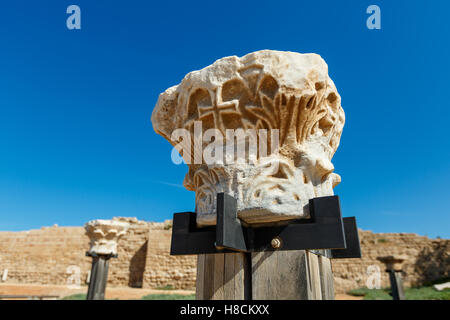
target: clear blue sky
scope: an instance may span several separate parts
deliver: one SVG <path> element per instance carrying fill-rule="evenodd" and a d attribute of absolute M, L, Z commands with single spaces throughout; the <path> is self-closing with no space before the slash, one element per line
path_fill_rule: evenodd
<path fill-rule="evenodd" d="M 118 216 L 135 216 L 140 219 L 159 221 L 171 218 L 174 212 L 194 210 L 194 194 L 180 187 L 186 170 L 185 165 L 177 166 L 170 161 L 170 145 L 153 131 L 149 118 L 160 92 L 180 82 L 186 73 L 206 66 L 222 56 L 241 55 L 261 49 L 285 50 L 320 54 L 329 65 L 329 72 L 341 95 L 346 121 L 340 146 L 333 160 L 336 170 L 342 177 L 342 183 L 335 190 L 340 197 L 344 216 L 356 216 L 360 227 L 377 232 L 413 232 L 432 237 L 450 237 L 450 160 L 449 141 L 450 1 L 254 1 L 88 1 L 32 1 L 16 0 L 1 2 L 0 18 L 0 230 L 24 230 L 49 225 L 81 225 L 91 219 Z M 71 4 L 80 5 L 82 30 L 67 30 L 66 25 L 66 7 Z M 367 30 L 366 7 L 375 3 L 381 8 L 382 30 Z"/>

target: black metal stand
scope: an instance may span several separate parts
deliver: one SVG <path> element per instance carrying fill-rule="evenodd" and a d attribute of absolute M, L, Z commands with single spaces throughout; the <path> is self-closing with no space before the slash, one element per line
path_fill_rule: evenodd
<path fill-rule="evenodd" d="M 284 250 L 309 250 L 317 254 L 323 255 L 329 258 L 361 258 L 361 253 L 356 221 L 355 217 L 342 218 L 338 196 L 330 196 L 311 199 L 309 203 L 310 213 L 310 219 L 300 219 L 282 226 L 256 227 L 244 227 L 237 216 L 237 202 L 235 198 L 221 192 L 217 196 L 217 223 L 215 227 L 196 228 L 196 214 L 191 212 L 174 213 L 171 247 L 171 255 L 209 254 L 214 253 L 241 252 L 254 252 Z"/>
<path fill-rule="evenodd" d="M 117 255 L 100 255 L 89 253 L 85 254 L 92 257 L 92 266 L 90 276 L 88 291 L 86 300 L 104 300 L 105 292 L 107 281 L 108 270 L 109 264 L 109 259 L 112 257 L 117 257 Z"/>

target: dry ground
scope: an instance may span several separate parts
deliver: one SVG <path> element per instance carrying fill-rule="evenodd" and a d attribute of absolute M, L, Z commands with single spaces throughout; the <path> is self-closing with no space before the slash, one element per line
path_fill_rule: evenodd
<path fill-rule="evenodd" d="M 1 283 L 0 286 L 0 295 L 34 295 L 38 296 L 42 295 L 57 296 L 62 297 L 80 293 L 86 293 L 88 287 L 84 286 L 74 289 L 67 286 L 59 285 L 24 284 Z M 183 294 L 187 295 L 195 293 L 193 290 L 170 290 L 148 289 L 124 287 L 107 287 L 106 292 L 106 299 L 117 299 L 126 300 L 141 299 L 143 296 L 151 294 Z M 356 297 L 343 294 L 336 294 L 336 300 L 360 300 L 362 297 Z"/>

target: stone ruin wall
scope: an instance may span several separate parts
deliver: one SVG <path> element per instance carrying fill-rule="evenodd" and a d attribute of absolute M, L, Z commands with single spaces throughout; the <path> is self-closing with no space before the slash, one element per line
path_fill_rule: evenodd
<path fill-rule="evenodd" d="M 70 266 L 79 266 L 81 273 L 81 283 L 85 285 L 91 265 L 91 258 L 84 256 L 89 247 L 89 241 L 82 227 L 61 227 L 53 226 L 34 230 L 19 232 L 0 232 L 0 273 L 8 269 L 7 283 L 67 284 L 67 280 L 70 276 Z M 183 256 L 173 257 L 169 255 L 171 231 L 169 221 L 162 223 L 150 223 L 131 218 L 114 218 L 131 223 L 129 231 L 119 242 L 117 259 L 111 259 L 108 280 L 109 285 L 153 288 L 171 285 L 176 288 L 191 289 L 195 288 L 196 266 L 196 256 Z M 450 277 L 450 240 L 440 239 L 432 239 L 414 234 L 396 233 L 375 233 L 360 230 L 360 236 L 363 259 L 351 259 L 333 260 L 336 292 L 341 293 L 364 286 L 368 278 L 367 267 L 374 264 L 380 267 L 383 287 L 389 286 L 389 281 L 382 265 L 375 257 L 383 255 L 400 254 L 407 256 L 405 282 L 407 286 L 424 283 L 441 278 Z"/>
<path fill-rule="evenodd" d="M 397 255 L 405 255 L 407 258 L 404 263 L 402 268 L 404 272 L 403 277 L 405 286 L 412 286 L 426 284 L 444 278 L 450 278 L 450 239 L 431 239 L 425 236 L 409 233 L 374 233 L 370 231 L 365 231 L 359 230 L 359 234 L 361 245 L 362 255 L 362 259 L 340 259 L 332 260 L 335 282 L 336 292 L 345 292 L 352 289 L 364 287 L 370 275 L 368 273 L 368 267 L 375 265 L 379 267 L 381 272 L 381 287 L 390 287 L 388 275 L 385 271 L 385 265 L 380 262 L 376 258 L 380 256 Z"/>
<path fill-rule="evenodd" d="M 89 240 L 84 234 L 84 229 L 81 227 L 55 227 L 43 227 L 38 230 L 34 230 L 19 232 L 0 232 L 0 271 L 3 275 L 4 270 L 8 268 L 8 273 L 7 282 L 26 283 L 57 284 L 65 284 L 69 274 L 66 273 L 68 267 L 72 265 L 79 266 L 82 272 L 82 280 L 85 280 L 90 266 L 90 258 L 85 256 L 85 252 L 89 247 Z"/>

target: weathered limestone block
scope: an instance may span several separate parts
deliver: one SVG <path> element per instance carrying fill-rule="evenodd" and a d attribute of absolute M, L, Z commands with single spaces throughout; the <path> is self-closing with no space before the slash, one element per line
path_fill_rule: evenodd
<path fill-rule="evenodd" d="M 97 220 L 92 220 L 85 224 L 85 229 L 88 236 L 90 240 L 90 248 L 88 252 L 91 254 L 102 255 L 117 255 L 117 244 L 119 239 L 124 235 L 125 235 L 129 227 L 129 223 L 113 220 L 103 220 L 99 219 Z"/>
<path fill-rule="evenodd" d="M 235 56 L 220 59 L 204 69 L 187 74 L 180 84 L 172 87 L 161 93 L 152 114 L 152 123 L 156 132 L 164 137 L 179 151 L 189 168 L 184 181 L 184 187 L 196 192 L 197 225 L 214 225 L 216 218 L 216 194 L 222 191 L 238 199 L 238 215 L 241 220 L 252 225 L 309 217 L 308 200 L 315 197 L 333 195 L 333 189 L 340 181 L 339 175 L 333 173 L 334 168 L 331 160 L 338 146 L 345 120 L 340 97 L 333 82 L 329 77 L 327 65 L 319 55 L 265 50 L 248 54 L 240 58 Z M 223 143 L 224 158 L 220 156 L 221 147 L 211 146 L 212 141 Z M 180 136 L 178 128 L 190 133 L 190 137 Z M 243 158 L 238 151 L 240 145 L 246 152 Z M 227 150 L 236 152 L 230 158 Z M 239 129 L 245 130 L 244 135 L 238 133 Z"/>

